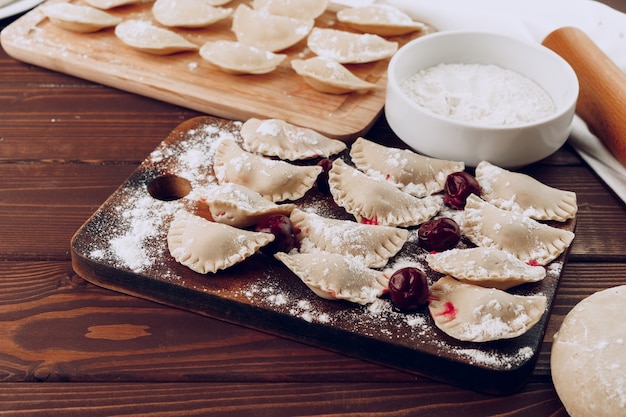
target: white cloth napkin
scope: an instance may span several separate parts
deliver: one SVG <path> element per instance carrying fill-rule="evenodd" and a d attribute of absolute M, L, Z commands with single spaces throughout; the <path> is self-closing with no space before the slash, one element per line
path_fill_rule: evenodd
<path fill-rule="evenodd" d="M 404 11 L 414 19 L 428 23 L 440 31 L 451 30 L 476 30 L 496 32 L 539 43 L 552 31 L 562 26 L 574 26 L 584 31 L 622 70 L 626 72 L 626 15 L 606 5 L 593 0 L 387 0 L 383 1 L 369 0 L 335 0 L 333 2 L 348 6 L 358 6 L 377 2 L 390 4 Z M 626 168 L 616 160 L 596 136 L 590 133 L 586 125 L 579 117 L 575 117 L 569 142 L 589 165 L 622 200 L 626 203 Z"/>

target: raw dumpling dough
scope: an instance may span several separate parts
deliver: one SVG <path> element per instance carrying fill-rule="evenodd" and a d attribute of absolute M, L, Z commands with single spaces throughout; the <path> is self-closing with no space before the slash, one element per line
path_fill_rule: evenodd
<path fill-rule="evenodd" d="M 238 42 L 225 40 L 219 40 L 217 41 L 209 41 L 202 45 L 199 51 L 201 57 L 226 72 L 233 74 L 264 74 L 274 71 L 287 56 L 283 54 L 278 54 Z"/>
<path fill-rule="evenodd" d="M 324 93 L 333 94 L 344 94 L 354 92 L 365 93 L 375 89 L 377 85 L 363 80 L 355 75 L 344 66 L 330 59 L 322 57 L 314 57 L 306 59 L 295 59 L 290 62 L 295 72 L 303 78 L 306 83 L 316 90 Z"/>
<path fill-rule="evenodd" d="M 350 153 L 352 161 L 357 168 L 371 176 L 389 181 L 406 192 L 417 197 L 422 197 L 442 191 L 447 177 L 451 173 L 465 170 L 465 163 L 431 158 L 416 153 L 412 151 L 384 146 L 360 137 L 353 143 Z"/>
<path fill-rule="evenodd" d="M 569 231 L 545 225 L 519 213 L 500 209 L 472 194 L 467 199 L 461 228 L 464 235 L 478 246 L 501 249 L 510 253 L 527 263 L 545 265 L 554 260 L 569 247 L 574 238 L 574 233 Z"/>
<path fill-rule="evenodd" d="M 330 191 L 336 203 L 354 216 L 359 222 L 392 226 L 416 226 L 430 219 L 440 211 L 443 199 L 439 196 L 430 196 L 422 198 L 417 198 L 400 190 L 386 181 L 370 177 L 347 164 L 342 159 L 336 159 L 329 173 L 329 183 Z"/>
<path fill-rule="evenodd" d="M 165 26 L 172 27 L 200 28 L 209 26 L 228 17 L 232 14 L 233 9 L 212 6 L 210 0 L 156 0 L 152 7 L 152 13 L 156 21 Z"/>
<path fill-rule="evenodd" d="M 232 183 L 226 183 L 211 187 L 203 192 L 199 202 L 201 206 L 199 210 L 201 214 L 207 211 L 206 217 L 210 220 L 236 227 L 244 228 L 256 224 L 263 218 L 270 215 L 277 214 L 289 215 L 296 205 L 292 204 L 276 204 L 262 197 L 260 194 L 241 185 Z"/>
<path fill-rule="evenodd" d="M 269 233 L 254 232 L 240 229 L 220 223 L 212 222 L 184 211 L 179 211 L 175 216 L 171 223 L 167 236 L 168 249 L 175 260 L 180 263 L 201 274 L 212 273 L 222 270 L 242 261 L 252 255 L 258 250 L 274 240 L 274 235 Z"/>
<path fill-rule="evenodd" d="M 252 118 L 243 123 L 241 130 L 241 135 L 243 139 L 243 147 L 248 151 L 260 153 L 267 156 L 274 156 L 284 160 L 297 160 L 321 157 L 327 158 L 342 151 L 347 147 L 344 142 L 329 138 L 311 129 L 297 126 L 278 119 L 263 119 Z"/>
<path fill-rule="evenodd" d="M 284 50 L 294 45 L 306 37 L 314 26 L 314 19 L 297 19 L 285 16 L 275 15 L 252 9 L 244 4 L 240 4 L 233 15 L 232 29 L 235 34 L 238 41 L 266 50 L 273 52 Z"/>
<path fill-rule="evenodd" d="M 328 28 L 313 28 L 307 39 L 307 44 L 310 50 L 319 56 L 327 58 L 342 64 L 353 64 L 373 62 L 391 57 L 398 50 L 398 43 L 387 40 L 377 35 L 371 34 L 360 34 Z"/>
<path fill-rule="evenodd" d="M 463 249 L 456 248 L 442 252 L 428 254 L 426 260 L 430 268 L 440 273 L 449 275 L 463 282 L 504 290 L 521 284 L 541 281 L 546 277 L 545 267 L 529 265 L 507 252 L 492 248 L 476 247 Z"/>
<path fill-rule="evenodd" d="M 322 15 L 328 6 L 329 0 L 253 0 L 252 5 L 253 9 L 265 12 L 271 14 L 285 16 L 300 19 L 314 19 Z"/>
<path fill-rule="evenodd" d="M 54 25 L 76 32 L 83 33 L 89 33 L 98 31 L 102 29 L 115 26 L 120 23 L 122 19 L 111 14 L 93 7 L 62 2 L 60 3 L 47 4 L 41 7 L 41 10 Z"/>
<path fill-rule="evenodd" d="M 548 186 L 525 174 L 508 171 L 484 161 L 478 164 L 476 168 L 476 178 L 482 189 L 481 197 L 492 204 L 502 209 L 517 211 L 537 220 L 546 220 L 565 221 L 575 217 L 577 210 L 577 198 L 574 192 L 561 190 Z"/>
<path fill-rule="evenodd" d="M 401 35 L 425 29 L 424 23 L 414 21 L 404 12 L 390 5 L 382 4 L 372 4 L 365 6 L 342 9 L 337 12 L 337 20 L 344 23 L 353 28 L 365 33 L 370 33 L 382 36 L 390 36 Z"/>
<path fill-rule="evenodd" d="M 278 202 L 288 200 L 297 200 L 313 187 L 322 168 L 318 166 L 297 166 L 284 161 L 270 159 L 243 150 L 233 140 L 224 140 L 218 145 L 215 156 L 214 163 L 215 176 L 220 184 L 229 182 L 242 185 L 255 191 L 272 202 Z"/>
<path fill-rule="evenodd" d="M 546 310 L 547 300 L 544 295 L 528 296 L 513 295 L 501 290 L 484 288 L 479 286 L 462 283 L 449 276 L 441 278 L 431 286 L 431 294 L 429 304 L 429 310 L 436 326 L 449 336 L 462 341 L 483 342 L 517 337 L 525 333 L 539 321 Z"/>
<path fill-rule="evenodd" d="M 365 266 L 373 268 L 380 268 L 385 266 L 390 258 L 397 254 L 402 248 L 409 235 L 408 230 L 386 226 L 362 224 L 347 220 L 330 219 L 316 214 L 294 209 L 290 217 L 295 228 L 300 231 L 297 237 L 299 239 L 302 252 L 312 252 L 311 245 L 314 249 L 353 257 L 361 261 Z"/>
<path fill-rule="evenodd" d="M 597 292 L 582 300 L 568 313 L 554 338 L 550 359 L 551 374 L 556 391 L 570 417 L 613 417 L 626 415 L 626 323 L 624 319 L 626 294 L 626 284 Z"/>
<path fill-rule="evenodd" d="M 146 0 L 83 0 L 88 5 L 102 10 L 106 10 L 115 8 L 127 5 L 138 4 L 143 2 Z"/>
<path fill-rule="evenodd" d="M 275 253 L 276 258 L 282 262 L 296 275 L 317 295 L 322 298 L 332 300 L 345 300 L 363 305 L 372 303 L 387 289 L 388 281 L 381 271 L 368 268 L 353 258 L 337 254 L 325 253 L 302 254 L 302 253 L 287 254 L 283 252 Z"/>
<path fill-rule="evenodd" d="M 172 31 L 155 26 L 150 21 L 132 20 L 127 20 L 117 25 L 115 29 L 115 35 L 123 42 L 131 47 L 144 52 L 156 55 L 167 55 L 179 52 L 197 50 L 198 46 L 188 41 L 183 37 Z"/>

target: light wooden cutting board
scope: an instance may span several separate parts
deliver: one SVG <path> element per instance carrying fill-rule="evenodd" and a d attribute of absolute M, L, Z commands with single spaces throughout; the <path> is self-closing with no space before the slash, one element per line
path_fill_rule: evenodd
<path fill-rule="evenodd" d="M 275 72 L 264 75 L 232 75 L 221 71 L 202 59 L 196 51 L 166 56 L 155 56 L 133 50 L 115 37 L 113 28 L 90 34 L 75 33 L 55 26 L 42 13 L 40 6 L 21 17 L 4 29 L 1 35 L 2 46 L 8 54 L 18 60 L 88 80 L 228 119 L 243 120 L 253 117 L 262 118 L 279 118 L 294 124 L 315 129 L 334 138 L 350 140 L 366 132 L 380 114 L 384 105 L 388 60 L 349 66 L 353 74 L 379 86 L 375 91 L 365 94 L 354 93 L 341 95 L 324 94 L 312 89 L 291 68 L 291 60 L 313 56 L 303 41 L 285 51 L 288 57 Z M 200 46 L 208 40 L 235 39 L 230 18 L 205 29 L 180 29 L 176 31 Z M 151 12 L 151 2 L 117 8 L 109 12 L 125 19 L 138 19 L 154 21 Z M 336 21 L 336 11 L 331 8 L 316 20 L 316 26 L 347 29 Z M 390 39 L 401 45 L 432 30 L 428 30 Z M 225 7 L 234 7 L 247 1 L 234 0 Z M 79 5 L 81 0 L 68 0 Z"/>

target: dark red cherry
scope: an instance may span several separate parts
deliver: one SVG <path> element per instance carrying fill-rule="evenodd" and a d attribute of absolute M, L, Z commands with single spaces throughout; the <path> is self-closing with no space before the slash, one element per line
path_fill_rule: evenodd
<path fill-rule="evenodd" d="M 426 274 L 421 270 L 414 267 L 404 267 L 394 272 L 390 278 L 388 286 L 390 299 L 395 306 L 399 309 L 407 312 L 416 310 L 421 306 L 427 304 L 429 297 L 429 289 Z"/>
<path fill-rule="evenodd" d="M 471 194 L 481 195 L 481 189 L 475 177 L 464 171 L 460 171 L 448 175 L 444 187 L 444 201 L 446 205 L 455 209 L 462 210 L 465 206 L 467 197 Z"/>
<path fill-rule="evenodd" d="M 271 254 L 278 252 L 289 252 L 295 247 L 296 243 L 295 235 L 293 225 L 289 217 L 282 214 L 274 214 L 263 219 L 255 226 L 255 231 L 259 232 L 270 233 L 275 236 L 275 240 L 268 245 L 262 248 L 263 252 Z"/>
<path fill-rule="evenodd" d="M 316 182 L 317 186 L 320 191 L 324 193 L 328 193 L 329 191 L 328 177 L 328 173 L 332 167 L 332 159 L 325 158 L 320 160 L 317 164 L 318 166 L 322 167 L 322 171 L 319 175 Z"/>
<path fill-rule="evenodd" d="M 443 251 L 455 247 L 460 240 L 461 235 L 459 226 L 453 219 L 444 217 L 424 222 L 418 229 L 418 239 L 421 247 L 429 251 Z"/>

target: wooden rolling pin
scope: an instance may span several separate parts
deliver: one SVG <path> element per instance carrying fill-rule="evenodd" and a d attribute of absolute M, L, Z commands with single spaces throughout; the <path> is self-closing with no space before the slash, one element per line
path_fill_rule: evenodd
<path fill-rule="evenodd" d="M 542 44 L 557 53 L 567 61 L 578 76 L 580 87 L 580 92 L 576 108 L 576 112 L 587 124 L 589 128 L 605 145 L 622 165 L 626 166 L 626 75 L 582 30 L 572 27 L 564 27 L 554 31 L 545 38 Z"/>

